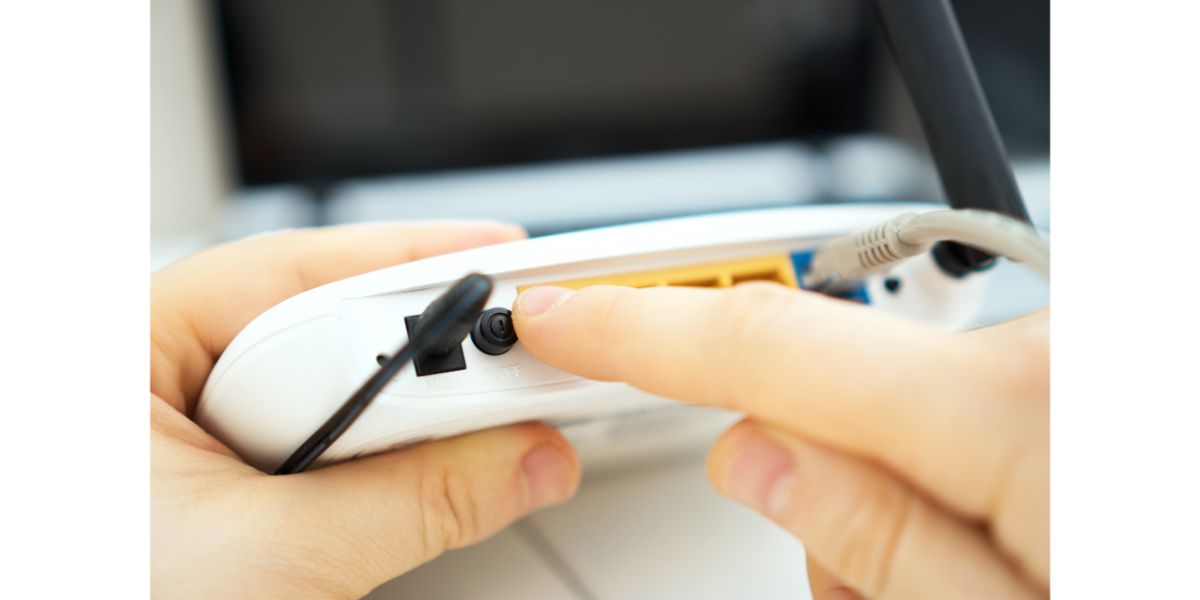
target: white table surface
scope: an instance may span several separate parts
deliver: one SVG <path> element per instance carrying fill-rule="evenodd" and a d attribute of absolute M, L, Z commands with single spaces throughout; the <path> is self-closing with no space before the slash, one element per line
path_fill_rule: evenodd
<path fill-rule="evenodd" d="M 802 544 L 756 513 L 718 495 L 707 482 L 702 452 L 683 460 L 585 477 L 578 495 L 567 503 L 531 516 L 481 544 L 450 553 L 384 585 L 367 597 L 373 600 L 409 598 L 625 598 L 792 598 L 809 598 Z"/>

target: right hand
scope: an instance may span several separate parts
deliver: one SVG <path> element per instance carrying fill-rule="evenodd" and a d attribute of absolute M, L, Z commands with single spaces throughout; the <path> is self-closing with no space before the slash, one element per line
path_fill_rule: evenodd
<path fill-rule="evenodd" d="M 771 284 L 750 284 L 727 290 L 595 286 L 576 292 L 544 286 L 523 292 L 514 305 L 515 326 L 524 347 L 544 362 L 589 378 L 624 381 L 652 393 L 693 403 L 736 410 L 748 416 L 716 442 L 709 459 L 710 480 L 719 491 L 759 511 L 804 541 L 809 558 L 810 581 L 816 598 L 916 599 L 1045 596 L 1049 581 L 1049 369 L 1048 310 L 996 327 L 963 334 L 947 334 L 858 305 Z"/>

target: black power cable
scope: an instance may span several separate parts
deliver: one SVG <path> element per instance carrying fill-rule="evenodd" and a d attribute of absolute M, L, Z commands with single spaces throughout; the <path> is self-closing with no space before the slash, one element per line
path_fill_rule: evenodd
<path fill-rule="evenodd" d="M 275 475 L 295 474 L 305 470 L 347 430 L 402 368 L 415 357 L 452 348 L 462 343 L 480 316 L 493 288 L 491 279 L 481 274 L 470 274 L 459 280 L 429 305 L 421 315 L 407 342 L 395 353 L 319 428 L 277 468 Z"/>

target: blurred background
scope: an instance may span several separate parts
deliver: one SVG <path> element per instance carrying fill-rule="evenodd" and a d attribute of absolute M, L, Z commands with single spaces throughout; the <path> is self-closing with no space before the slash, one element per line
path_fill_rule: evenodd
<path fill-rule="evenodd" d="M 282 227 L 376 219 L 477 216 L 514 220 L 535 234 L 663 216 L 772 205 L 874 199 L 936 199 L 940 197 L 914 114 L 868 3 L 854 0 L 611 0 L 604 2 L 521 0 L 499 3 L 476 0 L 286 0 L 156 0 L 152 5 L 152 267 L 213 242 Z M 1034 218 L 1044 220 L 1042 181 L 1048 179 L 1049 123 L 1049 1 L 953 2 L 998 124 L 1023 181 Z"/>
<path fill-rule="evenodd" d="M 520 222 L 534 235 L 661 217 L 769 206 L 879 200 L 939 200 L 941 195 L 916 118 L 868 2 L 852 0 L 512 0 L 497 3 L 480 0 L 155 0 L 152 4 L 152 270 L 217 242 L 280 228 L 384 219 L 483 217 Z M 588 475 L 577 500 L 522 522 L 480 546 L 452 553 L 379 589 L 375 596 L 571 598 L 662 597 L 805 597 L 802 547 L 751 513 L 714 495 L 705 482 L 702 447 L 685 452 L 641 457 L 635 467 Z M 952 1 L 1035 224 L 1049 230 L 1049 0 Z M 1011 317 L 1048 302 L 1046 286 L 1018 269 L 997 268 L 984 322 Z"/>

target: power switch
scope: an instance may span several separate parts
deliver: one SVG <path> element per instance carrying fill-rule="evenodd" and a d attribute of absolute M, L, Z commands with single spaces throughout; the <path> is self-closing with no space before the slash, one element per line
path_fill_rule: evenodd
<path fill-rule="evenodd" d="M 500 355 L 505 353 L 516 343 L 517 339 L 511 316 L 511 311 L 505 308 L 498 307 L 485 310 L 471 331 L 471 340 L 479 350 L 490 355 Z"/>

